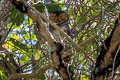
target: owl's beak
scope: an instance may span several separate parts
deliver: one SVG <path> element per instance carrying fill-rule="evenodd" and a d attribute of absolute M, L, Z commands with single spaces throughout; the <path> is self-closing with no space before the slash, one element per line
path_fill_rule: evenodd
<path fill-rule="evenodd" d="M 57 18 L 56 23 L 60 23 L 60 20 L 58 19 Z"/>

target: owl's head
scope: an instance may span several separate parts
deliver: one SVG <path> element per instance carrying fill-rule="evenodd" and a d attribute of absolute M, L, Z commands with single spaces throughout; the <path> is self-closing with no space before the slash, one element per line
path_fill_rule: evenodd
<path fill-rule="evenodd" d="M 67 13 L 63 11 L 54 11 L 50 13 L 49 19 L 55 23 L 65 32 L 70 36 L 72 37 L 72 38 L 76 36 L 76 33 L 73 33 L 76 31 L 72 30 L 71 31 L 71 26 L 69 25 L 70 23 L 69 17 Z M 53 28 L 50 24 L 49 28 L 50 32 L 52 32 L 56 30 L 57 29 Z"/>
<path fill-rule="evenodd" d="M 69 18 L 67 13 L 63 11 L 52 11 L 54 12 L 50 13 L 50 15 L 49 19 L 58 25 L 61 24 L 63 24 L 69 21 Z"/>

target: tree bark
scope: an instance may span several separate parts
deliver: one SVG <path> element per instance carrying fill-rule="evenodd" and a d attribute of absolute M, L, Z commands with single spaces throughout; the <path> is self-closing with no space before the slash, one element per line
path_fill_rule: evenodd
<path fill-rule="evenodd" d="M 120 17 L 116 20 L 115 25 L 110 35 L 104 42 L 102 48 L 101 46 L 101 50 L 100 54 L 97 59 L 95 69 L 93 72 L 93 75 L 91 80 L 103 80 L 105 79 L 110 80 L 112 79 L 114 74 L 114 70 L 119 66 L 120 62 L 120 57 L 119 59 L 120 55 L 120 20 L 119 22 Z"/>

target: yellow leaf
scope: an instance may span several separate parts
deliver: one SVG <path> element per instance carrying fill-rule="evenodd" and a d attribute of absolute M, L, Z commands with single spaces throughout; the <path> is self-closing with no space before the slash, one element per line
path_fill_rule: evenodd
<path fill-rule="evenodd" d="M 35 60 L 37 60 L 41 57 L 40 56 L 39 54 L 35 54 Z"/>

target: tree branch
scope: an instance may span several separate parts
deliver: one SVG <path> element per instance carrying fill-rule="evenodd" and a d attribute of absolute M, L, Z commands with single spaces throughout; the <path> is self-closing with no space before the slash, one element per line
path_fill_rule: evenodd
<path fill-rule="evenodd" d="M 43 68 L 37 73 L 28 74 L 18 73 L 11 75 L 8 79 L 8 80 L 12 80 L 22 78 L 36 78 L 40 77 L 40 75 L 44 73 L 46 70 L 50 69 L 51 65 L 49 65 Z"/>

